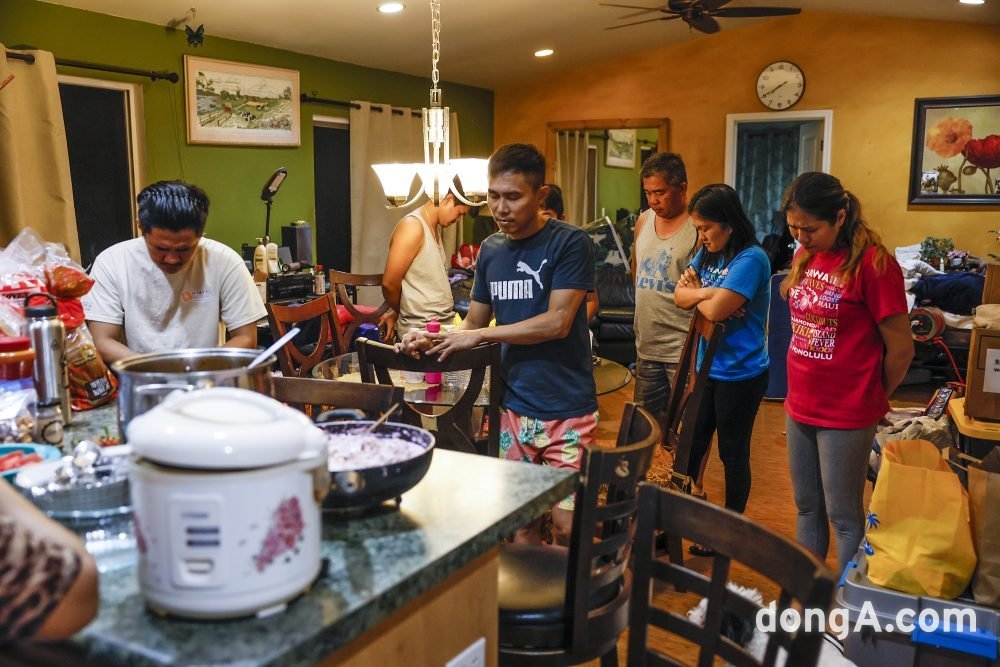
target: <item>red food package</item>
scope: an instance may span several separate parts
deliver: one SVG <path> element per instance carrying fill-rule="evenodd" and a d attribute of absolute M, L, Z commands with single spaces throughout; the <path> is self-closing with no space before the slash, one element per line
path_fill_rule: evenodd
<path fill-rule="evenodd" d="M 45 271 L 50 293 L 57 297 L 66 298 L 78 298 L 89 292 L 95 282 L 82 269 L 75 265 L 67 263 L 63 264 L 48 263 Z"/>
<path fill-rule="evenodd" d="M 117 380 L 104 363 L 94 344 L 93 339 L 87 326 L 83 324 L 68 332 L 66 339 L 66 357 L 69 385 L 71 408 L 76 411 L 92 409 L 114 400 L 117 388 Z"/>

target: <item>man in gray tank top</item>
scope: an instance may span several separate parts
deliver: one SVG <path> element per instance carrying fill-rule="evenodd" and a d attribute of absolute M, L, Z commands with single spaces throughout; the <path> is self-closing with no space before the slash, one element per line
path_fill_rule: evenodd
<path fill-rule="evenodd" d="M 636 336 L 637 360 L 635 379 L 634 401 L 662 420 L 670 393 L 671 385 L 692 315 L 674 304 L 674 288 L 698 249 L 698 235 L 687 213 L 687 180 L 685 167 L 680 156 L 673 153 L 656 153 L 646 160 L 641 171 L 642 187 L 650 207 L 639 216 L 635 228 L 631 267 L 635 282 L 635 311 L 634 328 Z"/>

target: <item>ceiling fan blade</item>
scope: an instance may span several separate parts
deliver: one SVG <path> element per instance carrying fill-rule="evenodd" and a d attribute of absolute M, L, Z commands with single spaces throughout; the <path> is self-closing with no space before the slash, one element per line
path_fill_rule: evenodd
<path fill-rule="evenodd" d="M 707 12 L 712 12 L 717 9 L 721 8 L 724 5 L 728 4 L 731 0 L 701 0 L 699 3 L 699 7 L 703 10 Z"/>
<path fill-rule="evenodd" d="M 603 28 L 606 30 L 611 30 L 626 27 L 657 21 L 667 21 L 677 19 L 682 17 L 674 15 L 676 16 L 673 16 L 660 17 L 614 26 Z"/>
<path fill-rule="evenodd" d="M 621 8 L 634 9 L 640 10 L 640 13 L 657 11 L 662 12 L 666 12 L 666 9 L 659 7 L 647 7 L 601 2 L 603 3 L 597 3 L 601 6 Z M 637 14 L 632 14 L 632 16 Z"/>
<path fill-rule="evenodd" d="M 731 8 L 721 8 L 710 13 L 714 16 L 733 18 L 765 17 L 772 16 L 792 15 L 801 13 L 801 9 L 797 8 L 769 7 L 735 7 Z"/>
<path fill-rule="evenodd" d="M 715 19 L 708 15 L 703 14 L 703 15 L 688 17 L 684 17 L 684 21 L 688 23 L 693 28 L 707 34 L 712 34 L 717 33 L 720 29 L 720 25 Z"/>
<path fill-rule="evenodd" d="M 686 9 L 697 0 L 669 0 L 668 5 L 669 9 L 675 11 L 682 11 L 686 10 Z"/>

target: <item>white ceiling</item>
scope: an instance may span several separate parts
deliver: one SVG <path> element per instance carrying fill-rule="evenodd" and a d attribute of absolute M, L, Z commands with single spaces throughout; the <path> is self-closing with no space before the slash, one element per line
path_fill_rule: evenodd
<path fill-rule="evenodd" d="M 681 21 L 661 21 L 605 32 L 606 27 L 657 15 L 652 13 L 635 16 L 631 10 L 599 6 L 599 0 L 442 0 L 442 45 L 440 67 L 442 80 L 495 88 L 521 80 L 538 80 L 569 68 L 601 61 L 683 40 L 713 38 L 691 30 Z M 407 7 L 401 14 L 383 15 L 375 10 L 383 0 L 223 0 L 47 0 L 53 3 L 160 25 L 185 17 L 192 5 L 197 9 L 192 28 L 204 23 L 206 38 L 223 37 L 383 69 L 430 77 L 430 9 L 426 0 L 403 0 Z M 762 6 L 801 7 L 804 12 L 815 11 L 863 14 L 949 21 L 1000 24 L 1000 0 L 989 0 L 982 6 L 961 5 L 957 0 L 733 0 L 731 7 Z M 751 19 L 719 19 L 723 30 L 730 30 L 770 18 Z M 611 0 L 618 3 L 650 7 L 665 6 L 665 0 Z M 538 59 L 532 52 L 542 48 L 555 48 L 555 56 Z M 915 53 L 914 58 L 932 55 Z"/>

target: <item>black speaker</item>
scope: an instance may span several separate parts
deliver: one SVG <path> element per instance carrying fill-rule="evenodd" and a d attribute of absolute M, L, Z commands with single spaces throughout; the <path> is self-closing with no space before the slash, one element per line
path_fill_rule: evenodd
<path fill-rule="evenodd" d="M 313 265 L 312 230 L 308 223 L 304 221 L 299 221 L 287 226 L 281 226 L 281 245 L 289 248 L 293 260 L 305 266 Z"/>

